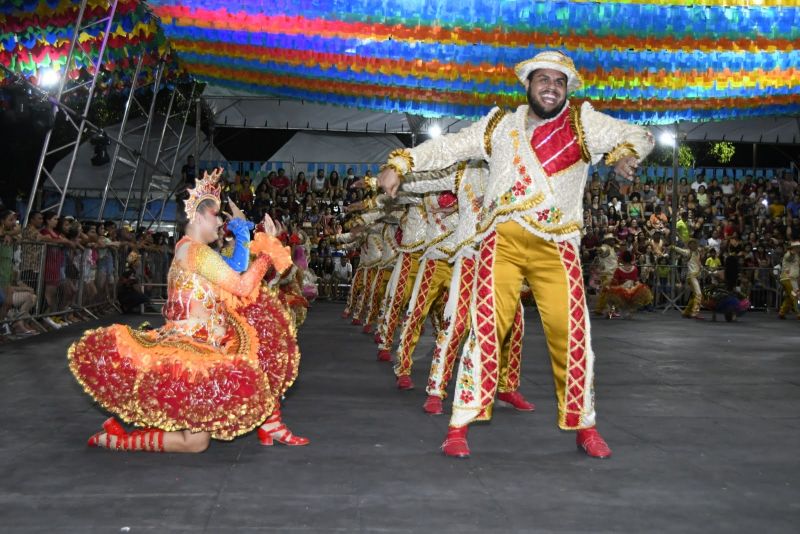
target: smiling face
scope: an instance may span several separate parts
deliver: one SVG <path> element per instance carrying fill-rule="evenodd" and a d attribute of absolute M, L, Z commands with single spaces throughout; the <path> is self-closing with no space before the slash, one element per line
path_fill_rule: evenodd
<path fill-rule="evenodd" d="M 558 70 L 550 69 L 538 69 L 532 72 L 525 84 L 528 102 L 533 113 L 541 119 L 549 119 L 558 115 L 565 106 L 567 90 L 567 76 Z"/>

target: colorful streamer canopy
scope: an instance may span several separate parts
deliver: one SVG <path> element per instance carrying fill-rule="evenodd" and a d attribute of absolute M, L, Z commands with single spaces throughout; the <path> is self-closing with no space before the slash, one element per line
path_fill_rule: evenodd
<path fill-rule="evenodd" d="M 68 57 L 69 49 L 79 11 L 80 0 L 4 0 L 0 5 L 0 63 L 35 82 L 45 69 L 63 72 Z M 151 77 L 153 68 L 167 49 L 167 43 L 156 19 L 141 0 L 119 0 L 111 28 L 103 63 L 104 70 L 113 75 L 113 83 L 119 91 L 129 87 L 138 57 L 144 56 L 144 78 Z M 80 34 L 75 53 L 75 66 L 67 75 L 74 80 L 79 80 L 91 74 L 104 36 L 105 24 L 95 24 L 88 27 Z M 89 0 L 83 19 L 84 25 L 107 17 L 109 4 L 108 0 Z M 181 73 L 173 59 L 168 69 L 173 78 Z"/>
<path fill-rule="evenodd" d="M 701 121 L 759 116 L 800 114 L 800 10 L 797 0 L 657 1 L 588 2 L 503 0 L 149 0 L 149 4 L 162 21 L 164 31 L 189 72 L 199 80 L 236 90 L 342 105 L 436 116 L 480 117 L 493 105 L 512 108 L 525 100 L 512 66 L 544 49 L 560 49 L 572 56 L 586 84 L 575 97 L 591 100 L 597 108 L 626 119 L 648 123 L 670 123 L 678 120 Z"/>

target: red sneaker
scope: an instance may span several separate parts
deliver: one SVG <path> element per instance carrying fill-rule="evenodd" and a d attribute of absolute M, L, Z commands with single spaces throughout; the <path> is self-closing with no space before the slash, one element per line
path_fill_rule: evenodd
<path fill-rule="evenodd" d="M 441 447 L 443 453 L 447 456 L 459 458 L 468 458 L 470 455 L 470 451 L 468 445 L 467 438 L 468 426 L 462 427 L 449 427 L 446 438 Z"/>
<path fill-rule="evenodd" d="M 362 324 L 362 323 L 358 318 L 354 318 L 351 322 L 352 325 L 361 326 Z"/>
<path fill-rule="evenodd" d="M 386 362 L 390 362 L 392 360 L 391 353 L 389 350 L 380 350 L 377 357 L 378 361 Z"/>
<path fill-rule="evenodd" d="M 371 324 L 367 324 L 363 326 L 362 333 L 367 334 L 371 334 L 372 332 L 372 328 L 373 328 Z"/>
<path fill-rule="evenodd" d="M 535 410 L 535 405 L 525 399 L 519 391 L 513 391 L 515 392 L 499 393 L 496 395 L 497 400 L 508 404 L 519 411 L 526 411 L 530 412 Z"/>
<path fill-rule="evenodd" d="M 576 443 L 579 449 L 583 450 L 590 457 L 602 459 L 608 458 L 613 454 L 607 444 L 594 427 L 586 429 L 578 430 L 576 437 Z"/>
<path fill-rule="evenodd" d="M 406 375 L 401 376 L 397 377 L 396 384 L 398 389 L 403 390 L 410 390 L 414 389 L 414 385 L 412 381 L 410 376 Z"/>
<path fill-rule="evenodd" d="M 443 412 L 442 398 L 433 395 L 429 395 L 427 399 L 423 406 L 423 410 L 427 413 L 431 415 L 441 415 Z"/>

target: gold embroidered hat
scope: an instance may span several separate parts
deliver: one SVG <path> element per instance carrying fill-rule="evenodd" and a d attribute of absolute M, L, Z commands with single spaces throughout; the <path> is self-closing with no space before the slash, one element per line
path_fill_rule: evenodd
<path fill-rule="evenodd" d="M 527 80 L 531 72 L 540 69 L 553 69 L 564 73 L 567 77 L 567 90 L 570 92 L 577 90 L 582 86 L 582 80 L 571 59 L 561 51 L 543 51 L 530 59 L 517 64 L 514 69 L 520 81 L 524 84 Z"/>

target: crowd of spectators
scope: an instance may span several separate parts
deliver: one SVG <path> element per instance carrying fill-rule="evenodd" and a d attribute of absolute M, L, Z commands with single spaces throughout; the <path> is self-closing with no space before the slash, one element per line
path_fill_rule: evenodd
<path fill-rule="evenodd" d="M 800 190 L 796 176 L 789 170 L 776 171 L 771 178 L 753 177 L 750 173 L 736 180 L 729 176 L 707 179 L 701 170 L 691 181 L 681 177 L 677 185 L 678 209 L 673 213 L 673 182 L 671 178 L 635 178 L 632 182 L 619 180 L 611 169 L 604 178 L 597 172 L 593 173 L 587 186 L 584 201 L 585 234 L 582 240 L 583 263 L 591 266 L 598 248 L 606 236 L 613 236 L 618 252 L 630 251 L 640 270 L 642 281 L 652 286 L 666 277 L 668 267 L 678 259 L 670 255 L 670 243 L 685 247 L 692 238 L 698 242 L 708 277 L 725 268 L 737 270 L 740 287 L 744 293 L 753 292 L 751 300 L 755 306 L 775 305 L 766 301 L 768 292 L 754 290 L 777 287 L 776 274 L 789 242 L 800 239 Z M 674 217 L 676 236 L 670 235 Z"/>
<path fill-rule="evenodd" d="M 111 311 L 121 304 L 123 311 L 131 311 L 130 307 L 116 298 L 131 289 L 142 295 L 139 304 L 148 301 L 138 281 L 164 283 L 173 247 L 172 238 L 165 232 L 134 231 L 127 225 L 120 227 L 114 222 L 78 221 L 69 215 L 60 217 L 53 212 L 32 212 L 25 227 L 21 227 L 17 213 L 4 208 L 0 213 L 0 300 L 1 335 L 29 335 L 37 332 L 37 325 L 30 320 L 31 313 L 37 310 L 45 324 L 54 329 L 83 319 L 80 309 L 92 309 L 94 314 Z M 163 288 L 156 286 L 147 291 L 160 294 Z M 139 262 L 138 257 L 144 257 L 146 261 Z"/>
<path fill-rule="evenodd" d="M 620 179 L 610 169 L 604 177 L 596 170 L 587 184 L 584 202 L 585 231 L 581 246 L 584 266 L 592 266 L 599 246 L 611 236 L 618 252 L 630 252 L 644 282 L 652 287 L 663 282 L 671 266 L 682 260 L 670 253 L 670 243 L 685 246 L 691 240 L 697 240 L 708 276 L 725 269 L 735 269 L 744 292 L 760 288 L 777 288 L 776 274 L 789 242 L 800 240 L 800 188 L 793 172 L 781 170 L 771 177 L 707 178 L 699 171 L 691 181 L 680 177 L 677 188 L 678 210 L 672 213 L 673 179 L 636 177 L 631 183 Z M 16 212 L 0 207 L 0 335 L 26 335 L 36 331 L 37 325 L 28 319 L 35 308 L 52 329 L 82 318 L 77 310 L 91 306 L 100 312 L 115 305 L 132 312 L 153 297 L 162 297 L 175 237 L 168 232 L 153 232 L 111 222 L 77 221 L 72 217 L 34 211 L 21 229 Z M 358 262 L 358 250 L 343 252 L 331 245 L 331 237 L 341 232 L 346 205 L 363 199 L 364 190 L 350 186 L 359 179 L 350 168 L 345 176 L 320 170 L 308 178 L 303 171 L 291 178 L 282 168 L 254 181 L 248 173 L 231 173 L 224 177 L 223 198 L 232 200 L 252 221 L 259 221 L 267 214 L 284 225 L 282 240 L 291 247 L 304 247 L 310 269 L 318 280 L 320 297 L 343 298 Z M 194 163 L 190 158 L 181 170 L 185 186 L 194 186 Z M 752 294 L 753 305 L 775 305 Z M 675 236 L 670 235 L 675 217 Z M 584 270 L 589 279 L 591 267 Z"/>

